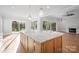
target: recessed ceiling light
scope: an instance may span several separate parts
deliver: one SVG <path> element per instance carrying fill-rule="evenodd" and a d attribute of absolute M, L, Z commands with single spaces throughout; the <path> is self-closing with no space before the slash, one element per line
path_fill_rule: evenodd
<path fill-rule="evenodd" d="M 51 8 L 49 7 L 51 6 L 46 6 L 47 9 Z"/>
<path fill-rule="evenodd" d="M 12 7 L 12 9 L 16 7 L 12 6 L 11 9 Z"/>

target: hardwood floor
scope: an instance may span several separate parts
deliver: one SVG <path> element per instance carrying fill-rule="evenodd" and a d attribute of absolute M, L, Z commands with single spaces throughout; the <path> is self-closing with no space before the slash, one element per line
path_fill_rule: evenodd
<path fill-rule="evenodd" d="M 2 46 L 0 48 L 0 52 L 5 53 L 15 53 L 19 43 L 20 39 L 19 34 L 13 34 L 9 35 L 9 36 L 4 38 L 2 44 Z"/>

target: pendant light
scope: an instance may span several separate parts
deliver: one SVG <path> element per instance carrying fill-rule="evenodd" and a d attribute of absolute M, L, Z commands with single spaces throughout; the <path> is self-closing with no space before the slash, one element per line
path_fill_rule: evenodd
<path fill-rule="evenodd" d="M 44 13 L 43 8 L 40 8 L 39 16 L 42 17 L 44 16 Z"/>
<path fill-rule="evenodd" d="M 28 18 L 30 21 L 32 19 L 31 12 L 31 5 L 29 5 L 28 11 L 29 9 Z"/>

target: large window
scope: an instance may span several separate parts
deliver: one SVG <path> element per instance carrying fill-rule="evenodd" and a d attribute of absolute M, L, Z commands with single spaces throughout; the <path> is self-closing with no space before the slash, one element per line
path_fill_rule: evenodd
<path fill-rule="evenodd" d="M 20 31 L 24 31 L 25 29 L 25 23 L 24 22 L 12 21 L 12 31 L 16 32 Z"/>
<path fill-rule="evenodd" d="M 20 23 L 20 31 L 24 31 L 25 29 L 25 23 Z"/>
<path fill-rule="evenodd" d="M 32 23 L 31 21 L 31 29 L 35 30 L 36 28 L 37 30 L 37 21 L 33 21 Z"/>
<path fill-rule="evenodd" d="M 43 21 L 43 30 L 51 30 L 56 31 L 56 23 L 54 22 L 47 21 Z"/>

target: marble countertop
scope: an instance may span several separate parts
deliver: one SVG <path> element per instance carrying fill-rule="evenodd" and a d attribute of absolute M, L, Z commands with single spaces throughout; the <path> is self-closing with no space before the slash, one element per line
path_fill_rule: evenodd
<path fill-rule="evenodd" d="M 58 37 L 63 35 L 65 33 L 51 31 L 50 32 L 48 31 L 49 32 L 42 31 L 40 32 L 26 32 L 26 35 L 31 38 L 40 43 L 42 43 L 48 40 Z"/>

